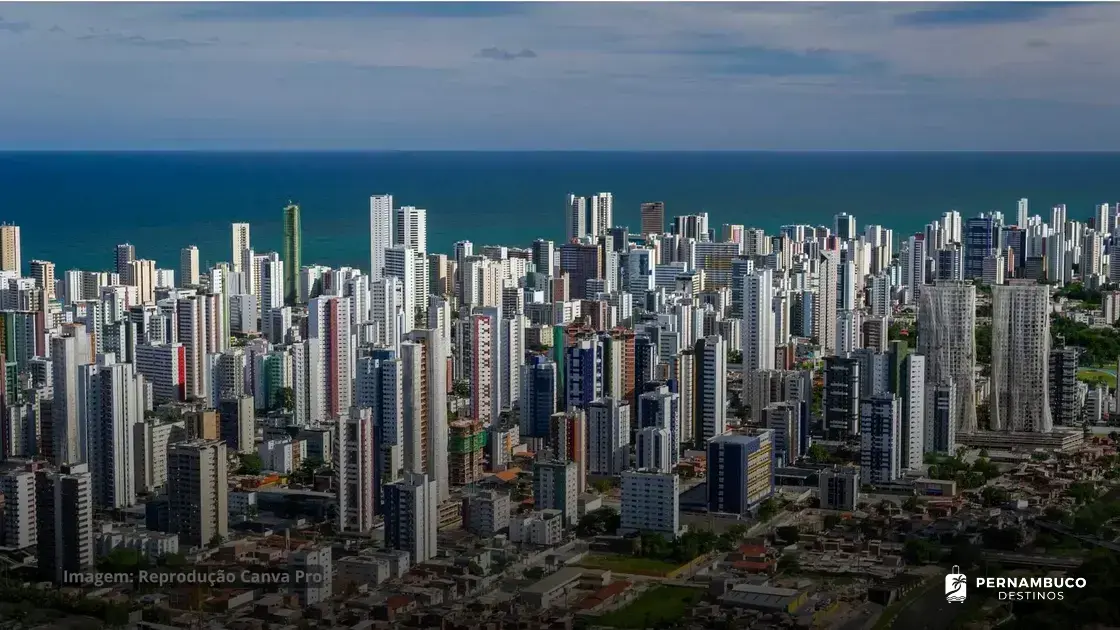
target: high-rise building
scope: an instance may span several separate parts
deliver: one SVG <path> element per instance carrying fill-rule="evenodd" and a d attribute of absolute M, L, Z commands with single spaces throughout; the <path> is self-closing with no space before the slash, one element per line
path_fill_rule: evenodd
<path fill-rule="evenodd" d="M 671 469 L 676 466 L 680 456 L 681 444 L 683 440 L 681 421 L 681 410 L 680 395 L 665 385 L 659 385 L 653 388 L 649 388 L 638 397 L 637 418 L 633 428 L 640 434 L 642 430 L 649 428 L 667 431 L 668 441 L 669 459 L 665 464 Z"/>
<path fill-rule="evenodd" d="M 50 301 L 56 299 L 56 270 L 53 262 L 41 260 L 32 260 L 30 263 L 30 275 L 35 281 L 35 286 L 43 291 L 44 300 Z"/>
<path fill-rule="evenodd" d="M 180 253 L 179 278 L 179 285 L 182 287 L 191 287 L 199 285 L 199 252 L 196 246 L 191 245 L 182 249 Z"/>
<path fill-rule="evenodd" d="M 565 216 L 566 236 L 568 243 L 589 234 L 587 218 L 587 200 L 583 197 L 568 193 L 565 208 Z"/>
<path fill-rule="evenodd" d="M 375 526 L 374 519 L 379 510 L 380 491 L 377 455 L 378 443 L 373 411 L 368 408 L 352 407 L 343 425 L 339 427 L 336 453 L 339 482 L 338 493 L 338 508 L 339 530 L 364 534 L 370 532 Z"/>
<path fill-rule="evenodd" d="M 836 352 L 837 345 L 836 334 L 836 325 L 838 305 L 838 291 L 839 257 L 838 252 L 825 250 L 820 253 L 817 282 L 818 281 L 817 293 L 813 300 L 814 332 L 823 353 L 827 356 Z"/>
<path fill-rule="evenodd" d="M 226 444 L 228 449 L 245 454 L 255 453 L 256 423 L 254 397 L 248 394 L 243 394 L 221 400 L 219 404 L 219 436 Z"/>
<path fill-rule="evenodd" d="M 486 435 L 486 429 L 482 422 L 476 420 L 462 419 L 450 423 L 450 437 L 448 445 L 448 459 L 449 483 L 454 486 L 464 486 L 476 483 L 482 478 L 483 468 L 482 464 Z"/>
<path fill-rule="evenodd" d="M 629 467 L 629 456 L 631 439 L 630 426 L 630 403 L 613 398 L 602 398 L 591 403 L 588 409 L 588 471 L 593 474 L 606 475 L 617 475 Z"/>
<path fill-rule="evenodd" d="M 545 356 L 538 355 L 531 358 L 528 364 L 520 366 L 521 374 L 520 384 L 521 388 L 519 403 L 520 433 L 522 437 L 546 437 L 549 432 L 550 419 L 557 411 L 557 365 Z"/>
<path fill-rule="evenodd" d="M 924 288 L 919 304 L 918 319 L 918 353 L 926 357 L 926 382 L 933 386 L 954 385 L 958 407 L 954 415 L 959 423 L 957 430 L 961 432 L 973 432 L 977 429 L 974 379 L 975 361 L 975 335 L 976 289 L 971 282 L 938 282 Z"/>
<path fill-rule="evenodd" d="M 668 429 L 651 426 L 637 430 L 635 445 L 637 468 L 646 469 L 662 472 L 673 472 L 675 467 L 670 431 Z"/>
<path fill-rule="evenodd" d="M 965 223 L 964 234 L 964 279 L 971 280 L 982 278 L 983 274 L 983 260 L 994 253 L 996 249 L 995 237 L 996 229 L 994 218 L 989 215 L 969 218 Z"/>
<path fill-rule="evenodd" d="M 1037 432 L 1050 432 L 1053 426 L 1048 395 L 1049 358 L 1050 352 L 1050 299 L 1048 286 L 1033 284 L 1014 284 L 992 287 L 992 332 L 990 429 L 995 430 Z"/>
<path fill-rule="evenodd" d="M 348 411 L 352 403 L 353 361 L 353 340 L 352 336 L 350 298 L 321 296 L 311 300 L 308 307 L 309 365 L 309 388 L 312 422 L 319 423 L 339 418 Z"/>
<path fill-rule="evenodd" d="M 300 214 L 300 207 L 296 204 L 290 203 L 283 210 L 283 236 L 281 258 L 284 262 L 284 294 L 285 304 L 294 305 L 300 303 L 300 274 L 302 267 L 302 240 Z"/>
<path fill-rule="evenodd" d="M 78 380 L 79 424 L 87 438 L 85 451 L 93 481 L 93 502 L 101 508 L 116 509 L 130 507 L 136 503 L 133 444 L 134 425 L 143 420 L 145 407 L 145 385 L 134 364 L 118 362 L 112 353 L 98 355 L 96 364 L 80 366 Z"/>
<path fill-rule="evenodd" d="M 28 549 L 36 546 L 38 541 L 37 499 L 35 474 L 29 471 L 17 469 L 0 473 L 0 493 L 4 498 L 4 509 L 0 516 L 0 541 L 6 548 Z"/>
<path fill-rule="evenodd" d="M 898 394 L 901 398 L 900 421 L 900 464 L 903 469 L 916 470 L 921 468 L 924 460 L 926 428 L 925 424 L 926 398 L 926 380 L 925 357 L 912 353 L 904 359 L 903 373 Z"/>
<path fill-rule="evenodd" d="M 393 226 L 393 200 L 392 195 L 372 195 L 370 199 L 370 225 L 371 255 L 370 278 L 374 281 L 380 280 L 384 276 L 385 260 L 385 253 L 393 244 L 394 231 Z"/>
<path fill-rule="evenodd" d="M 143 376 L 146 382 L 151 383 L 153 403 L 157 405 L 168 402 L 185 400 L 185 364 L 186 358 L 184 346 L 179 343 L 158 344 L 160 345 L 140 344 L 135 346 L 135 363 L 137 372 Z"/>
<path fill-rule="evenodd" d="M 775 369 L 775 323 L 773 307 L 774 298 L 772 269 L 762 269 L 746 275 L 743 282 L 742 331 L 741 339 L 744 372 Z"/>
<path fill-rule="evenodd" d="M 655 202 L 648 202 L 642 203 L 640 208 L 641 222 L 641 232 L 643 236 L 659 235 L 665 232 L 665 203 L 660 201 Z"/>
<path fill-rule="evenodd" d="M 202 547 L 224 539 L 228 534 L 228 514 L 227 449 L 225 443 L 219 440 L 193 440 L 171 444 L 168 449 L 168 502 L 170 530 L 179 535 L 180 543 L 190 547 Z"/>
<path fill-rule="evenodd" d="M 832 510 L 854 511 L 859 501 L 860 479 L 860 469 L 854 466 L 835 466 L 830 469 L 823 470 L 819 473 L 818 486 L 821 509 Z"/>
<path fill-rule="evenodd" d="M 589 223 L 588 227 L 591 236 L 597 236 L 606 235 L 613 226 L 613 195 L 608 192 L 601 192 L 588 198 Z"/>
<path fill-rule="evenodd" d="M 824 428 L 831 439 L 845 439 L 858 433 L 860 429 L 860 411 L 859 402 L 862 394 L 860 361 L 856 358 L 836 357 L 826 357 L 825 361 L 823 398 Z"/>
<path fill-rule="evenodd" d="M 136 258 L 135 247 L 129 243 L 115 245 L 115 265 L 114 269 L 118 275 L 120 283 L 129 284 L 130 265 Z"/>
<path fill-rule="evenodd" d="M 572 299 L 580 300 L 593 298 L 594 294 L 588 292 L 588 282 L 592 280 L 599 280 L 603 278 L 603 255 L 602 248 L 597 244 L 567 243 L 559 247 L 559 269 L 568 275 L 569 279 Z"/>
<path fill-rule="evenodd" d="M 406 471 L 426 473 L 438 487 L 438 501 L 446 500 L 450 495 L 447 454 L 448 450 L 447 387 L 448 353 L 445 340 L 438 332 L 430 329 L 418 329 L 411 332 L 408 341 L 402 343 L 400 349 L 402 372 L 403 449 L 404 467 Z"/>
<path fill-rule="evenodd" d="M 960 406 L 957 401 L 957 392 L 954 384 L 950 382 L 943 385 L 935 385 L 927 382 L 926 393 L 925 432 L 923 448 L 925 452 L 952 454 L 956 452 L 956 434 L 959 423 L 957 416 Z"/>
<path fill-rule="evenodd" d="M 1081 404 L 1077 377 L 1080 350 L 1075 347 L 1058 347 L 1051 349 L 1049 356 L 1049 389 L 1048 394 L 1052 420 L 1055 426 L 1075 426 L 1080 418 Z"/>
<path fill-rule="evenodd" d="M 60 335 L 51 339 L 52 382 L 53 396 L 51 413 L 53 436 L 43 438 L 53 440 L 52 449 L 56 464 L 85 462 L 85 428 L 80 422 L 82 402 L 79 393 L 79 379 L 82 367 L 93 362 L 92 341 L 83 324 L 68 324 L 61 327 Z"/>
<path fill-rule="evenodd" d="M 581 491 L 586 487 L 587 461 L 587 423 L 583 410 L 555 413 L 550 420 L 550 430 L 548 438 L 548 445 L 558 461 L 565 461 L 574 463 L 576 467 L 575 487 Z"/>
<path fill-rule="evenodd" d="M 702 447 L 708 440 L 723 434 L 727 431 L 726 409 L 727 405 L 727 357 L 726 342 L 716 334 L 701 339 L 696 342 L 693 355 L 696 361 L 695 378 L 695 403 L 693 421 L 695 425 L 694 438 L 698 447 Z"/>
<path fill-rule="evenodd" d="M 803 447 L 809 440 L 807 421 L 803 423 L 804 415 L 800 404 L 793 402 L 776 402 L 767 406 L 762 412 L 764 427 L 771 431 L 773 448 L 776 465 L 791 465 L 807 453 Z"/>
<path fill-rule="evenodd" d="M 709 513 L 747 514 L 773 494 L 773 477 L 774 465 L 770 430 L 761 430 L 751 434 L 724 434 L 707 443 L 707 501 Z"/>
<path fill-rule="evenodd" d="M 439 519 L 440 492 L 436 481 L 421 473 L 407 472 L 401 480 L 385 486 L 385 543 L 388 548 L 409 552 L 411 564 L 424 563 L 436 556 Z"/>
<path fill-rule="evenodd" d="M 622 472 L 622 494 L 621 517 L 619 531 L 623 533 L 638 532 L 657 533 L 668 539 L 674 539 L 680 531 L 679 514 L 679 479 L 675 473 L 652 470 L 639 470 Z"/>
<path fill-rule="evenodd" d="M 901 432 L 899 408 L 899 399 L 891 394 L 882 394 L 863 399 L 861 403 L 860 432 L 861 443 L 860 448 L 861 468 L 860 477 L 864 482 L 872 484 L 881 484 L 893 482 L 901 476 Z"/>
<path fill-rule="evenodd" d="M 582 489 L 578 487 L 578 472 L 576 463 L 569 461 L 538 461 L 534 463 L 533 476 L 533 487 L 534 509 L 538 510 L 553 509 L 560 510 L 565 525 L 574 526 L 578 518 L 577 505 L 578 495 Z"/>
<path fill-rule="evenodd" d="M 36 472 L 36 495 L 34 505 L 37 512 L 38 564 L 43 578 L 59 584 L 63 583 L 65 574 L 79 574 L 93 570 L 94 560 L 92 480 L 87 464 L 62 465 L 59 471 L 43 469 Z"/>
<path fill-rule="evenodd" d="M 13 271 L 21 274 L 22 268 L 21 247 L 20 226 L 9 224 L 0 224 L 0 271 Z"/>
<path fill-rule="evenodd" d="M 333 585 L 332 549 L 329 544 L 304 548 L 290 553 L 288 557 L 288 586 L 297 597 L 300 607 L 307 608 L 329 601 L 334 594 Z"/>
<path fill-rule="evenodd" d="M 1027 198 L 1023 198 L 1018 201 L 1017 210 L 1017 227 L 1024 229 L 1028 226 L 1029 207 L 1029 203 Z"/>
<path fill-rule="evenodd" d="M 235 272 L 248 272 L 252 270 L 244 269 L 244 265 L 247 253 L 252 251 L 250 235 L 250 223 L 239 222 L 231 224 L 231 269 Z"/>
<path fill-rule="evenodd" d="M 843 212 L 834 216 L 834 220 L 835 230 L 837 237 L 844 240 L 848 240 L 856 238 L 856 221 L 855 217 Z"/>

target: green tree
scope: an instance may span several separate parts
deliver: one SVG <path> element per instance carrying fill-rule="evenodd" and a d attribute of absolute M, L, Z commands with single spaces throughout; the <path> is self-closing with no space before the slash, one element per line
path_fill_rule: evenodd
<path fill-rule="evenodd" d="M 910 538 L 904 543 L 903 556 L 906 561 L 911 564 L 924 564 L 929 563 L 935 560 L 938 552 L 938 548 L 928 541 L 920 538 Z"/>
<path fill-rule="evenodd" d="M 263 463 L 261 457 L 256 453 L 242 453 L 238 455 L 240 462 L 240 467 L 237 474 L 252 475 L 256 475 L 260 474 L 263 468 Z"/>
<path fill-rule="evenodd" d="M 829 463 L 832 459 L 831 454 L 821 444 L 813 443 L 808 450 L 808 458 L 813 461 L 819 463 Z"/>
<path fill-rule="evenodd" d="M 452 392 L 455 397 L 465 398 L 470 396 L 470 387 L 468 382 L 464 380 L 454 382 Z"/>

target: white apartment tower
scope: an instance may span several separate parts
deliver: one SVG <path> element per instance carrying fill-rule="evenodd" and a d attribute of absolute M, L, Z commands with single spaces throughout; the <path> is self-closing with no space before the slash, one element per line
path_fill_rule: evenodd
<path fill-rule="evenodd" d="M 182 249 L 180 255 L 179 278 L 179 283 L 181 287 L 188 287 L 197 286 L 199 282 L 199 252 L 196 246 L 191 245 Z"/>
<path fill-rule="evenodd" d="M 773 282 L 772 269 L 762 269 L 746 275 L 743 280 L 743 310 L 741 339 L 743 360 L 743 371 L 748 372 L 758 370 L 775 369 L 775 321 L 773 307 Z"/>
<path fill-rule="evenodd" d="M 79 425 L 88 437 L 87 454 L 93 481 L 93 501 L 99 507 L 109 509 L 128 508 L 136 503 L 133 447 L 134 425 L 143 421 L 145 408 L 145 389 L 143 378 L 137 373 L 134 363 L 118 363 L 114 354 L 97 355 L 97 363 L 80 367 L 78 381 Z"/>
<path fill-rule="evenodd" d="M 231 266 L 234 272 L 241 272 L 248 271 L 243 268 L 243 259 L 246 252 L 251 250 L 250 229 L 250 223 L 232 223 L 232 230 Z"/>
<path fill-rule="evenodd" d="M 1048 397 L 1050 337 L 1050 311 L 1049 286 L 1033 284 L 996 285 L 992 287 L 991 428 L 993 430 L 1035 432 L 1051 432 L 1053 427 Z"/>
<path fill-rule="evenodd" d="M 602 398 L 591 403 L 588 408 L 588 472 L 592 474 L 609 475 L 618 475 L 629 467 L 630 439 L 630 405 L 615 398 Z"/>
<path fill-rule="evenodd" d="M 352 388 L 354 369 L 354 359 L 350 298 L 321 296 L 311 300 L 308 305 L 309 367 L 309 391 L 312 423 L 318 423 L 342 417 L 349 409 L 352 403 Z"/>
<path fill-rule="evenodd" d="M 660 534 L 669 540 L 675 538 L 680 531 L 679 516 L 679 479 L 675 473 L 646 470 L 622 472 L 622 498 L 620 531 L 625 533 L 632 532 L 647 532 Z"/>
<path fill-rule="evenodd" d="M 385 486 L 385 543 L 388 548 L 409 552 L 411 564 L 424 563 L 436 556 L 439 518 L 440 491 L 436 482 L 424 473 L 407 472 L 402 480 Z"/>
<path fill-rule="evenodd" d="M 977 430 L 975 395 L 975 333 L 976 289 L 970 281 L 940 281 L 924 287 L 919 300 L 918 322 L 919 326 L 918 353 L 925 357 L 927 387 L 954 385 L 957 408 L 954 415 L 959 423 L 957 430 L 961 432 L 973 432 Z"/>
<path fill-rule="evenodd" d="M 565 209 L 565 215 L 566 237 L 569 242 L 573 240 L 578 239 L 588 234 L 586 201 L 585 197 L 568 194 Z"/>
<path fill-rule="evenodd" d="M 385 253 L 393 244 L 393 200 L 392 195 L 372 195 L 370 199 L 371 264 L 370 271 L 371 280 L 379 280 L 384 276 L 385 262 Z"/>

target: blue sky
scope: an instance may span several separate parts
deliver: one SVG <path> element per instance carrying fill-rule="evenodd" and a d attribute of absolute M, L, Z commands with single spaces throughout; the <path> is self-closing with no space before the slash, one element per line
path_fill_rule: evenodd
<path fill-rule="evenodd" d="M 248 3 L 0 4 L 0 149 L 371 149 L 870 150 L 1114 150 L 1120 147 L 1120 4 L 998 3 L 929 4 L 445 3 L 358 4 Z"/>

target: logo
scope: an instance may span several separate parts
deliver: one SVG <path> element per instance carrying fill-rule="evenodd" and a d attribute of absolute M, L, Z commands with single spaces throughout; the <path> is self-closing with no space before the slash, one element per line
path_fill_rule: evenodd
<path fill-rule="evenodd" d="M 944 583 L 947 602 L 952 603 L 960 603 L 965 601 L 967 597 L 967 577 L 961 573 L 958 565 L 954 565 L 950 574 L 946 575 Z"/>

